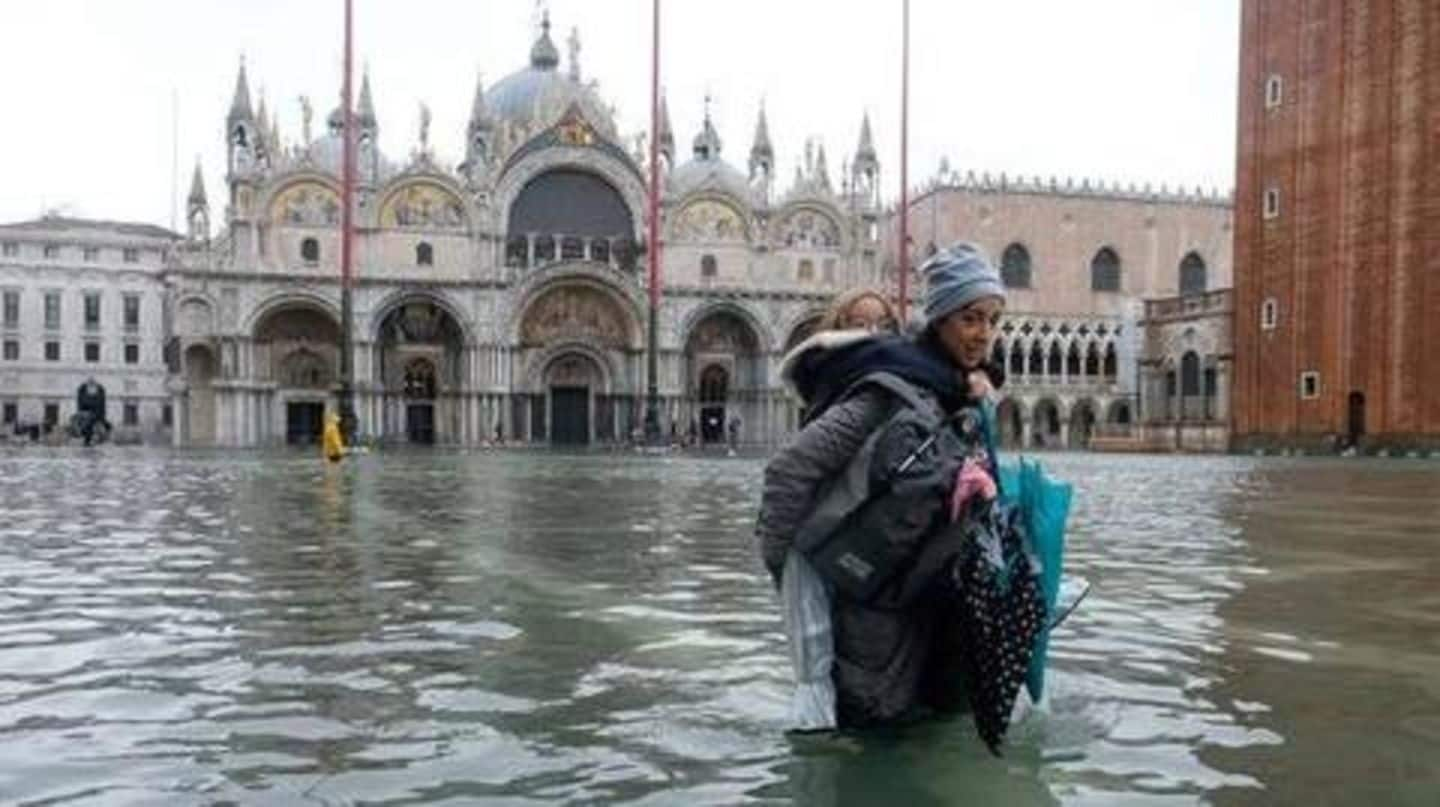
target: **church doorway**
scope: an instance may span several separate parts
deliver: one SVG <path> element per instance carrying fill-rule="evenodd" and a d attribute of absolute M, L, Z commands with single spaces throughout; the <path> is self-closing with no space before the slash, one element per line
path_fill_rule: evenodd
<path fill-rule="evenodd" d="M 318 442 L 323 428 L 324 404 L 318 401 L 291 401 L 286 404 L 286 442 L 290 445 L 312 445 Z"/>
<path fill-rule="evenodd" d="M 416 358 L 407 363 L 404 370 L 404 392 L 406 400 L 406 434 L 409 443 L 432 446 L 435 442 L 435 400 L 437 385 L 437 373 L 435 363 L 426 358 Z"/>
<path fill-rule="evenodd" d="M 552 410 L 552 432 L 551 439 L 553 444 L 567 446 L 583 446 L 589 444 L 589 416 L 590 388 L 582 386 L 554 386 L 550 391 Z"/>
<path fill-rule="evenodd" d="M 702 371 L 700 379 L 700 393 L 701 438 L 704 443 L 722 442 L 725 438 L 726 416 L 726 404 L 729 382 L 728 374 L 724 367 L 717 364 L 708 366 Z"/>

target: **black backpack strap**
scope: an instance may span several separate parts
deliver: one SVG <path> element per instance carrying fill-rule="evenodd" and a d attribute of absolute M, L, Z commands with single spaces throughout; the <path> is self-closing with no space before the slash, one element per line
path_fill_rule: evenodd
<path fill-rule="evenodd" d="M 917 387 L 893 373 L 885 371 L 878 371 L 867 374 L 851 384 L 840 396 L 840 400 L 847 399 L 864 387 L 874 385 L 883 388 L 898 398 L 907 406 L 922 412 L 934 408 L 921 394 Z"/>

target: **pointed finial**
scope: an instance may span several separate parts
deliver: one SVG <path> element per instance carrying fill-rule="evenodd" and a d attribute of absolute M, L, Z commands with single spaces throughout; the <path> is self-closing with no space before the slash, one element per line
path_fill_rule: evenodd
<path fill-rule="evenodd" d="M 536 68 L 544 70 L 553 70 L 559 65 L 559 53 L 550 37 L 550 22 L 548 7 L 543 10 L 541 25 L 541 33 L 532 47 L 531 54 L 531 65 Z"/>
<path fill-rule="evenodd" d="M 572 81 L 578 82 L 581 81 L 581 71 L 579 59 L 581 48 L 581 44 L 578 32 L 578 27 L 572 26 L 567 42 L 569 66 L 569 75 Z"/>
<path fill-rule="evenodd" d="M 206 193 L 204 187 L 200 156 L 197 152 L 191 188 L 186 202 L 192 207 L 205 207 L 207 203 Z"/>
<path fill-rule="evenodd" d="M 253 120 L 246 70 L 245 56 L 241 54 L 235 90 L 231 108 L 227 120 L 232 123 L 242 120 Z"/>

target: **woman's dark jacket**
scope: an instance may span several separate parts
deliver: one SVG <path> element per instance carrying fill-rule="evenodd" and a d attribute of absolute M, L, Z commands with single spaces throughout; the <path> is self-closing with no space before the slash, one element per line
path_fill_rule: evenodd
<path fill-rule="evenodd" d="M 853 383 L 871 372 L 890 371 L 929 393 L 948 412 L 966 404 L 955 368 L 931 345 L 888 336 L 867 336 L 848 331 L 818 334 L 787 356 L 781 372 L 808 406 L 806 426 L 767 464 L 756 534 L 761 556 L 777 585 L 795 534 L 808 517 L 826 483 L 844 470 L 868 436 L 888 418 L 893 404 L 887 391 L 867 386 L 845 396 Z M 872 607 L 836 597 L 833 606 L 837 714 L 842 727 L 857 727 L 905 720 L 935 709 L 950 711 L 964 703 L 958 662 L 942 650 L 936 628 L 942 615 L 923 605 L 900 609 Z"/>

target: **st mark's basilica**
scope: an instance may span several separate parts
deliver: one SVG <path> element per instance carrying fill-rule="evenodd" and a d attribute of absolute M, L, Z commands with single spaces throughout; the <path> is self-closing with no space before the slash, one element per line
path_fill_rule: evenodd
<path fill-rule="evenodd" d="M 403 160 L 378 150 L 379 114 L 365 78 L 355 113 L 357 163 L 353 361 L 359 435 L 387 444 L 609 444 L 630 440 L 642 427 L 647 386 L 647 143 L 618 131 L 612 110 L 580 68 L 575 33 L 564 65 L 545 20 L 523 68 L 473 92 L 462 155 L 439 155 L 430 145 L 428 112 Z M 253 95 L 242 63 L 226 121 L 226 187 L 213 207 L 197 166 L 187 202 L 187 234 L 148 225 L 57 217 L 0 225 L 0 283 L 5 297 L 0 395 L 6 427 L 65 421 L 78 381 L 92 376 L 111 389 L 133 438 L 178 445 L 263 446 L 312 440 L 340 382 L 340 171 L 343 119 L 338 108 L 319 122 L 306 102 L 300 132 L 283 134 Z M 1222 448 L 1225 442 L 1231 367 L 1231 199 L 1210 191 L 952 170 L 944 165 L 910 194 L 912 254 L 961 238 L 977 242 L 995 259 L 1010 292 L 995 358 L 1010 371 L 999 413 L 1005 443 L 1052 447 Z M 773 446 L 796 428 L 798 409 L 777 374 L 782 355 L 811 332 L 834 293 L 857 286 L 896 288 L 897 210 L 880 198 L 881 167 L 868 118 L 856 109 L 853 146 L 831 156 L 813 139 L 795 153 L 778 153 L 758 98 L 749 143 L 727 151 L 708 107 L 699 132 L 675 134 L 662 105 L 658 354 L 661 427 L 667 437 Z M 43 301 L 44 318 L 25 313 Z"/>

